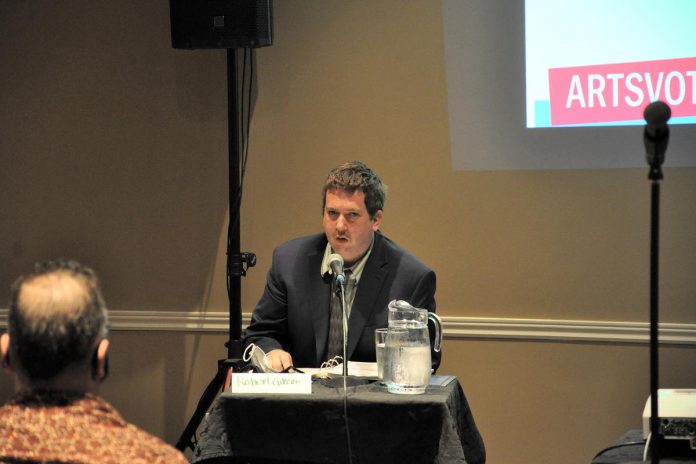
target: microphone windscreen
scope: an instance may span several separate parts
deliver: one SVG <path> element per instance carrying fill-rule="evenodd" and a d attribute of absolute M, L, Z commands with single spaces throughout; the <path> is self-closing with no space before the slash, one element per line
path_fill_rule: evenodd
<path fill-rule="evenodd" d="M 645 108 L 644 113 L 644 119 L 648 125 L 658 126 L 663 125 L 667 123 L 671 116 L 671 110 L 669 106 L 665 103 L 661 101 L 656 101 L 651 103 Z"/>
<path fill-rule="evenodd" d="M 342 268 L 344 264 L 344 260 L 340 254 L 333 253 L 335 254 L 331 254 L 328 258 L 328 263 L 330 268 L 334 263 L 338 263 L 341 267 Z"/>

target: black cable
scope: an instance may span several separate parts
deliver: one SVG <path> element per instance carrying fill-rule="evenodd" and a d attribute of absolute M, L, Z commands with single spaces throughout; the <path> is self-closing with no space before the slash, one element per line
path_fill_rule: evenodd
<path fill-rule="evenodd" d="M 254 55 L 251 48 L 244 48 L 242 68 L 241 99 L 240 97 L 239 108 L 241 124 L 240 135 L 243 154 L 240 164 L 241 164 L 239 187 L 234 203 L 228 206 L 238 213 L 228 225 L 227 238 L 227 257 L 228 261 L 232 258 L 229 252 L 231 245 L 231 231 L 236 227 L 239 222 L 241 205 L 245 175 L 249 151 L 249 141 L 251 104 L 253 81 L 255 71 L 254 62 Z M 231 276 L 228 271 L 226 278 L 226 283 L 228 298 L 230 297 L 230 283 Z M 250 63 L 249 83 L 247 88 L 246 86 L 247 57 Z M 244 116 L 244 104 L 245 90 L 246 89 L 247 103 L 246 120 Z M 228 262 L 227 268 L 229 272 L 230 267 Z"/>
<path fill-rule="evenodd" d="M 641 445 L 645 445 L 646 441 L 647 440 L 642 440 L 622 443 L 610 446 L 601 450 L 593 457 L 593 461 L 602 454 L 608 451 L 619 448 L 629 446 Z"/>
<path fill-rule="evenodd" d="M 247 64 L 247 59 L 250 48 L 244 48 L 243 57 L 242 82 L 241 85 L 242 86 L 239 110 L 241 125 L 240 131 L 241 143 L 241 150 L 243 154 L 240 160 L 240 177 L 242 181 L 240 184 L 243 184 L 244 174 L 245 174 L 244 170 L 246 162 L 246 156 L 248 144 L 248 133 L 249 117 L 248 112 L 245 120 L 244 104 L 246 80 Z M 238 201 L 241 202 L 241 189 L 240 189 Z M 250 100 L 250 93 L 246 99 Z"/>
<path fill-rule="evenodd" d="M 240 101 L 240 106 L 239 110 L 241 115 L 241 122 L 242 126 L 240 131 L 241 143 L 243 155 L 241 160 L 240 179 L 239 191 L 235 200 L 235 207 L 241 206 L 246 169 L 249 151 L 249 146 L 250 120 L 253 80 L 255 71 L 254 62 L 254 55 L 252 49 L 246 47 L 244 50 L 242 70 L 242 89 Z M 249 55 L 249 63 L 250 71 L 248 87 L 246 86 L 247 54 Z M 247 104 L 246 121 L 244 115 L 245 115 L 244 106 L 245 88 L 246 90 Z M 239 216 L 236 216 L 234 226 L 239 220 Z"/>
<path fill-rule="evenodd" d="M 250 57 L 250 69 L 247 104 L 247 110 L 246 133 L 245 135 L 246 145 L 242 147 L 244 148 L 244 153 L 242 162 L 241 177 L 243 181 L 246 169 L 249 150 L 249 143 L 250 125 L 252 101 L 253 89 L 253 84 L 255 80 L 255 69 L 254 58 L 255 54 L 252 49 L 245 49 L 249 51 Z"/>

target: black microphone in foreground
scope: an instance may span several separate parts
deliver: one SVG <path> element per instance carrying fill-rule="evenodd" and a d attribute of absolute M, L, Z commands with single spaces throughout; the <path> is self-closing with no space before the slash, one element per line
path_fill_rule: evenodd
<path fill-rule="evenodd" d="M 659 345 L 658 341 L 659 319 L 658 278 L 659 256 L 659 206 L 660 182 L 663 178 L 661 168 L 668 142 L 669 134 L 667 122 L 671 116 L 671 111 L 668 105 L 660 101 L 656 101 L 649 104 L 644 111 L 644 118 L 647 124 L 644 130 L 644 141 L 646 152 L 646 159 L 650 167 L 648 177 L 651 182 L 650 252 L 650 393 L 651 403 L 649 444 L 651 463 L 656 464 L 660 462 L 661 446 L 660 418 L 658 413 L 659 367 Z"/>
<path fill-rule="evenodd" d="M 656 101 L 649 104 L 644 111 L 644 118 L 647 124 L 644 130 L 644 143 L 646 151 L 646 158 L 649 165 L 654 169 L 659 169 L 664 160 L 669 137 L 669 130 L 667 123 L 671 116 L 671 111 L 669 106 L 665 103 L 661 101 Z"/>
<path fill-rule="evenodd" d="M 329 256 L 328 260 L 328 264 L 334 276 L 334 279 L 339 283 L 345 282 L 345 277 L 343 269 L 344 267 L 344 261 L 341 255 L 333 253 Z"/>

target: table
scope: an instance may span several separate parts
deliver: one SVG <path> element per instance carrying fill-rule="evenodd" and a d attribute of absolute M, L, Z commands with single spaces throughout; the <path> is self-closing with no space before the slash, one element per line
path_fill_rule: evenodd
<path fill-rule="evenodd" d="M 638 429 L 634 429 L 627 432 L 616 441 L 609 449 L 605 450 L 599 454 L 593 459 L 592 464 L 612 464 L 642 462 L 642 458 L 644 450 L 644 442 L 642 430 Z M 683 446 L 686 442 L 679 440 L 668 440 L 670 443 L 663 444 L 663 455 L 667 456 L 660 459 L 660 464 L 673 464 L 696 463 L 696 456 L 689 451 L 690 456 L 686 455 L 679 456 L 679 454 L 684 454 Z M 648 456 L 648 464 L 650 461 L 650 456 Z M 679 446 L 670 446 L 674 444 Z"/>
<path fill-rule="evenodd" d="M 234 394 L 224 393 L 219 396 L 212 408 L 191 462 L 208 464 L 224 462 L 243 463 L 349 463 L 349 457 L 346 421 L 350 432 L 350 451 L 353 464 L 364 463 L 456 463 L 485 464 L 485 447 L 458 379 L 454 379 L 444 386 L 430 385 L 424 395 L 398 395 L 389 393 L 378 382 L 348 388 L 345 400 L 342 388 L 330 388 L 315 380 L 312 395 Z M 343 409 L 347 407 L 347 422 Z M 443 376 L 436 376 L 435 380 L 441 380 Z"/>

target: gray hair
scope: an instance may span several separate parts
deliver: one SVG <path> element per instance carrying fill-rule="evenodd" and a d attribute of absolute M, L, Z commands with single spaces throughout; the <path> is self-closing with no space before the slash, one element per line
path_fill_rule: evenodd
<path fill-rule="evenodd" d="M 97 342 L 108 335 L 108 320 L 107 309 L 99 287 L 97 277 L 93 270 L 73 260 L 53 260 L 36 264 L 33 272 L 25 276 L 20 276 L 11 287 L 8 326 L 13 361 L 30 380 L 49 380 L 70 366 L 87 366 Z"/>

